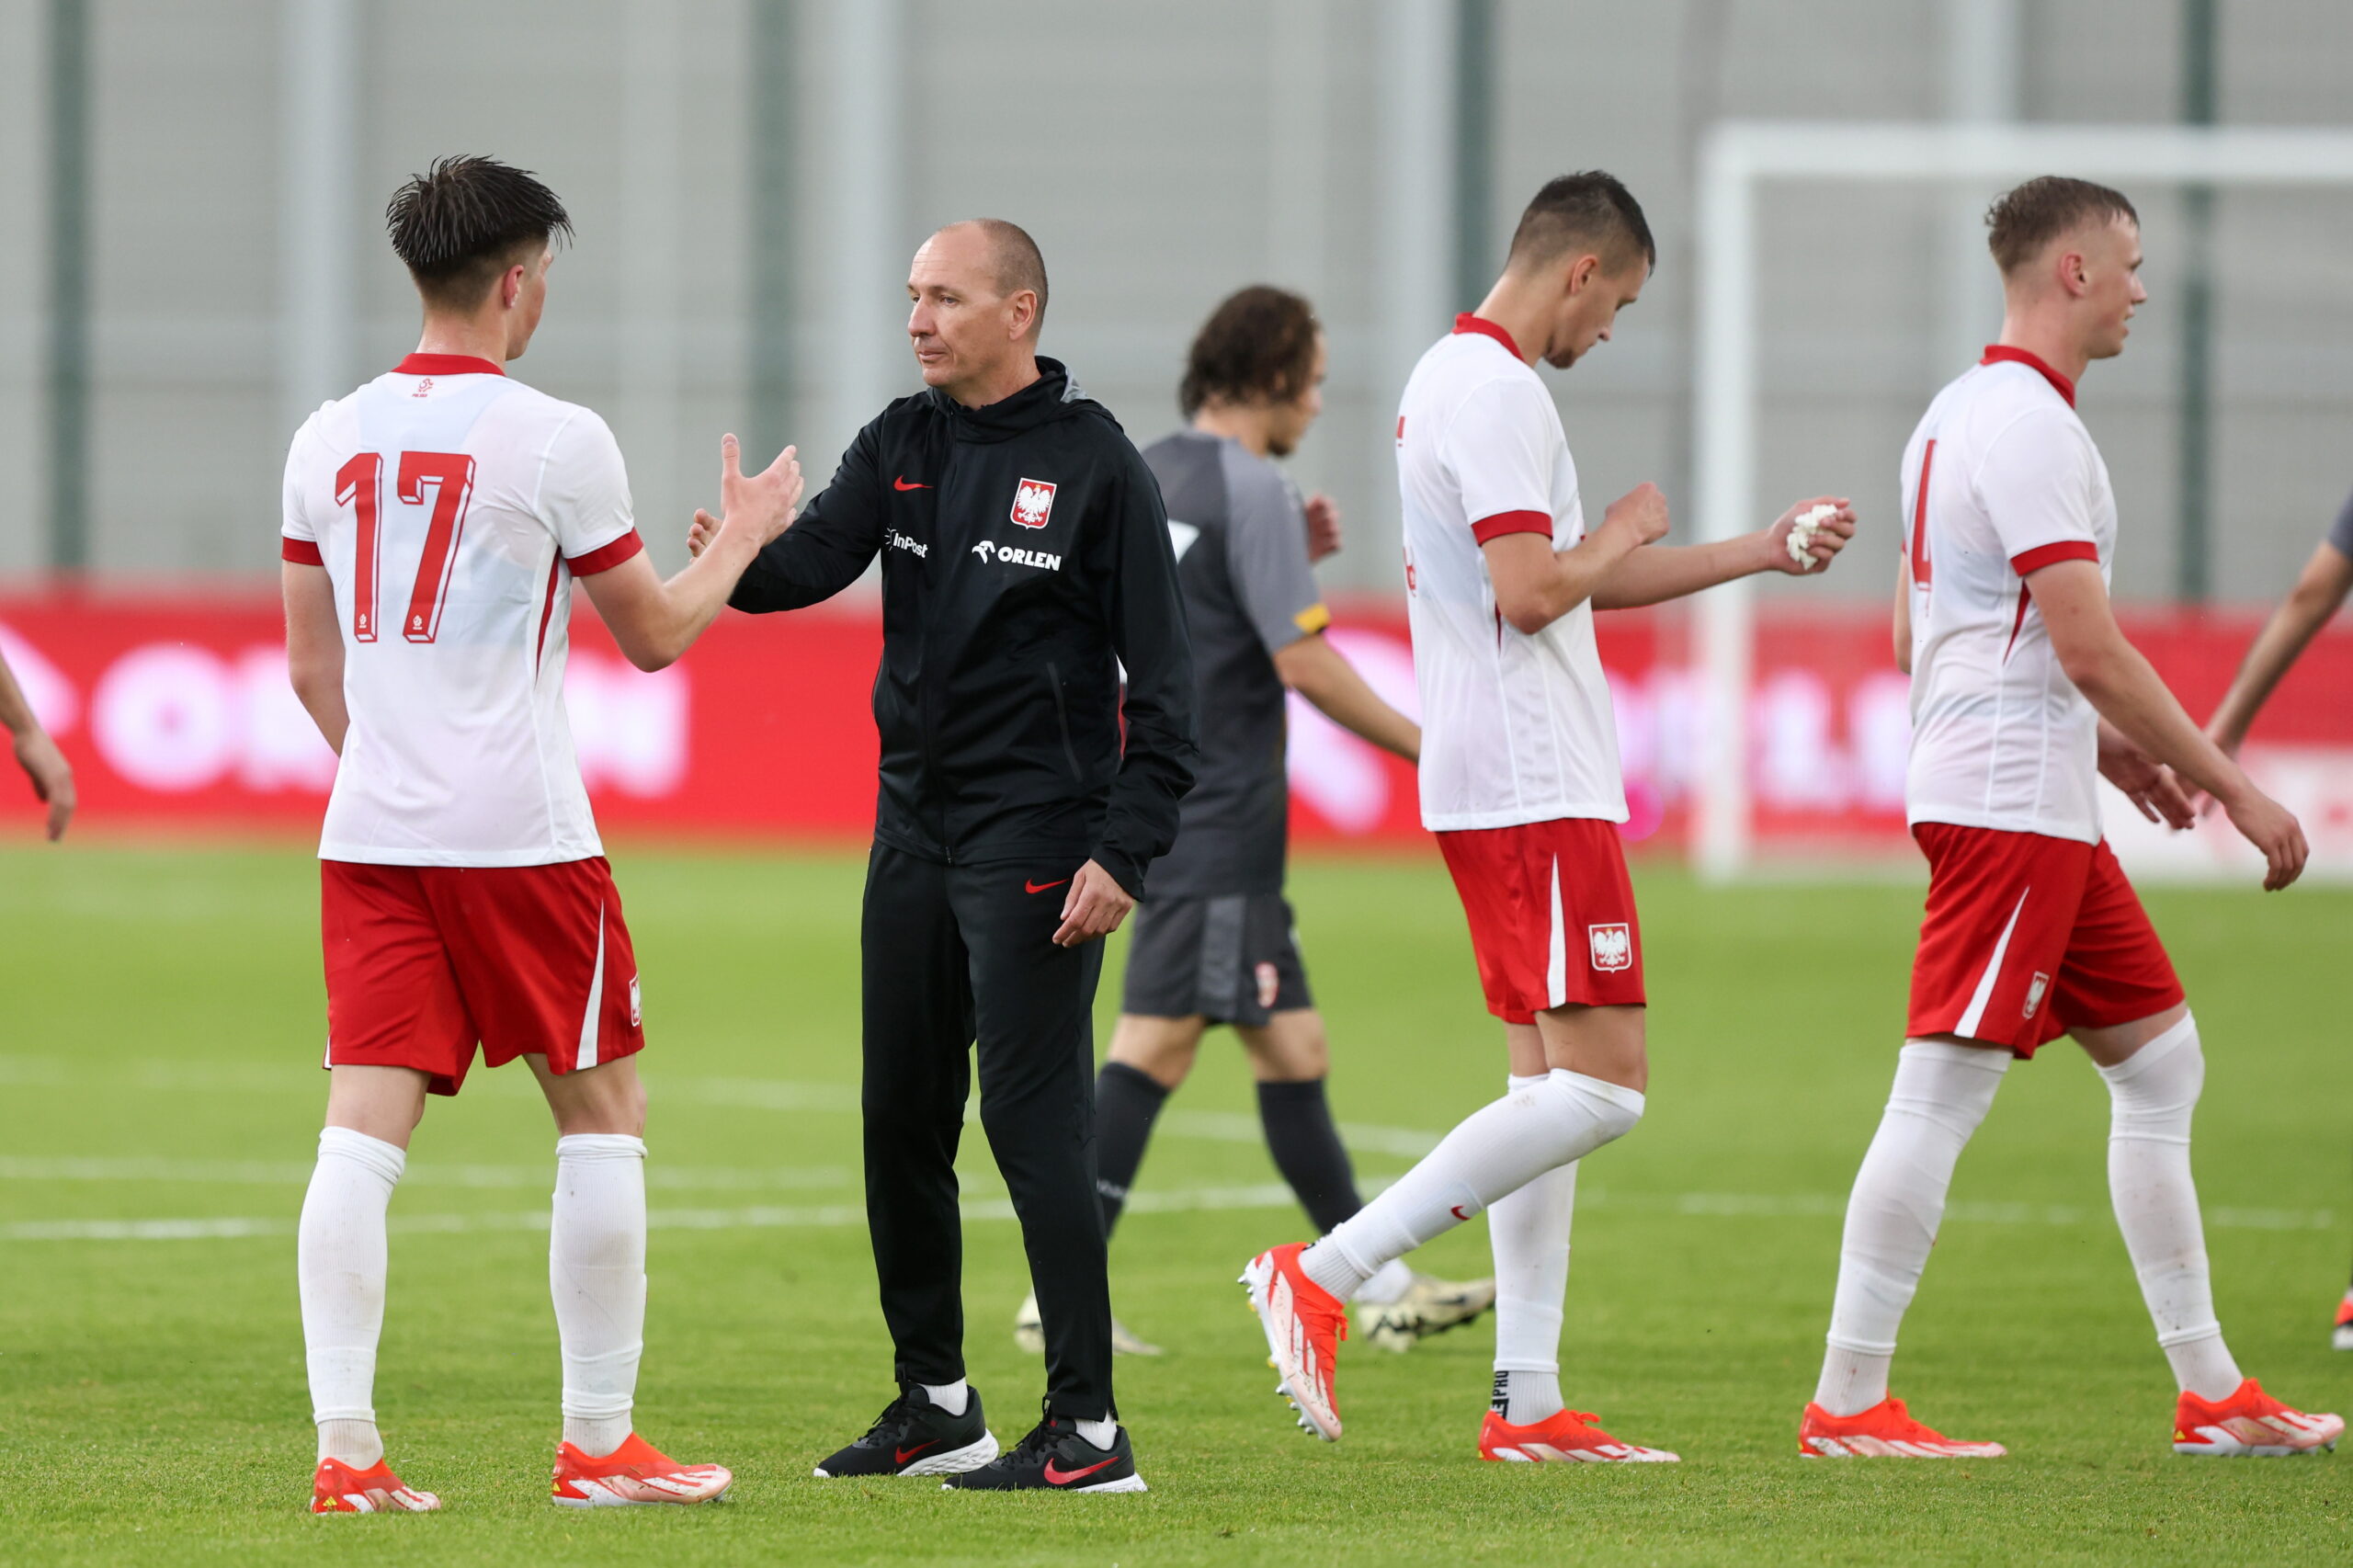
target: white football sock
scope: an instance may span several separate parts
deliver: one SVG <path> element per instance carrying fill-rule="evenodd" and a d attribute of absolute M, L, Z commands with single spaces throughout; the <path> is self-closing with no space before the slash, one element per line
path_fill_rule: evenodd
<path fill-rule="evenodd" d="M 1902 1049 L 1887 1110 L 1858 1173 L 1847 1209 L 1828 1346 L 1814 1402 L 1833 1415 L 1854 1415 L 1884 1401 L 1897 1332 L 1933 1245 L 1959 1154 L 1989 1109 L 2011 1058 L 2006 1051 L 1939 1041 L 1910 1040 Z"/>
<path fill-rule="evenodd" d="M 1413 1271 L 1402 1259 L 1392 1259 L 1376 1270 L 1354 1294 L 1353 1302 L 1368 1305 L 1383 1305 L 1398 1301 L 1412 1286 Z"/>
<path fill-rule="evenodd" d="M 969 1397 L 969 1384 L 967 1380 L 961 1379 L 949 1385 L 918 1385 L 930 1403 L 951 1416 L 962 1416 L 967 1407 Z"/>
<path fill-rule="evenodd" d="M 2213 1309 L 2210 1273 L 2189 1153 L 2192 1115 L 2202 1087 L 2205 1062 L 2193 1017 L 2187 1017 L 2117 1066 L 2099 1068 L 2113 1098 L 2109 1166 L 2113 1207 L 2156 1332 L 2180 1388 L 2211 1401 L 2235 1392 L 2243 1378 L 2223 1340 Z"/>
<path fill-rule="evenodd" d="M 1563 1070 L 1553 1070 L 1540 1082 L 1483 1107 L 1457 1125 L 1430 1154 L 1302 1256 L 1301 1267 L 1311 1279 L 1342 1300 L 1348 1299 L 1379 1267 L 1462 1222 L 1547 1171 L 1574 1162 L 1629 1131 L 1643 1114 L 1644 1096 L 1634 1090 Z"/>
<path fill-rule="evenodd" d="M 551 1236 L 550 1279 L 563 1358 L 563 1438 L 593 1458 L 613 1453 L 631 1435 L 634 1390 L 642 1357 L 646 1290 L 645 1145 L 640 1138 L 618 1134 L 573 1134 L 560 1137 Z"/>
<path fill-rule="evenodd" d="M 1097 1419 L 1074 1419 L 1074 1424 L 1077 1434 L 1098 1449 L 1109 1449 L 1116 1439 L 1118 1426 L 1117 1420 L 1108 1417 Z"/>
<path fill-rule="evenodd" d="M 1496 1289 L 1495 1315 L 1495 1399 L 1505 1420 L 1518 1426 L 1540 1422 L 1563 1410 L 1558 1359 L 1569 1258 L 1576 1165 L 1573 1162 L 1543 1173 L 1492 1203 L 1488 1214 Z M 1513 1075 L 1507 1082 L 1511 1094 L 1532 1089 L 1544 1078 Z"/>
<path fill-rule="evenodd" d="M 404 1168 L 404 1150 L 349 1129 L 328 1127 L 321 1132 L 317 1160 L 301 1211 L 298 1239 L 298 1277 L 309 1382 L 318 1435 L 318 1454 L 365 1471 L 381 1460 L 384 1453 L 372 1406 L 372 1384 L 381 1324 L 388 1266 L 386 1216 L 390 1197 Z"/>

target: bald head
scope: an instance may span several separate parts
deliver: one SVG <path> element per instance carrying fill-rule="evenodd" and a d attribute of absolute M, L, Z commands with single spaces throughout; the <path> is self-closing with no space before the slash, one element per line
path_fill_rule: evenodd
<path fill-rule="evenodd" d="M 1034 341 L 1041 328 L 1048 298 L 1048 279 L 1040 250 L 1027 231 L 1009 221 L 983 217 L 953 223 L 940 230 L 936 238 L 951 235 L 969 236 L 983 246 L 983 263 L 1000 295 L 1006 298 L 1026 290 L 1033 294 L 1036 301 L 1029 336 Z"/>

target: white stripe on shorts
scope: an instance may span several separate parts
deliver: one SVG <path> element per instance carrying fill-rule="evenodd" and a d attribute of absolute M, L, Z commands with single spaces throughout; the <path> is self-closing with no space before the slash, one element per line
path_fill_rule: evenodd
<path fill-rule="evenodd" d="M 597 914 L 597 941 L 592 982 L 584 1016 L 574 1065 L 575 1071 L 597 1065 L 602 988 L 605 965 L 605 936 L 601 901 Z"/>
<path fill-rule="evenodd" d="M 1548 960 L 1547 991 L 1548 1006 L 1556 1007 L 1565 1005 L 1565 936 L 1557 854 L 1552 859 L 1551 884 L 1551 929 Z"/>
<path fill-rule="evenodd" d="M 1963 1038 L 1972 1038 L 1980 1026 L 2003 962 L 2008 942 L 2030 890 L 2030 886 L 2023 892 L 1997 942 L 1990 960 L 1955 1031 Z"/>

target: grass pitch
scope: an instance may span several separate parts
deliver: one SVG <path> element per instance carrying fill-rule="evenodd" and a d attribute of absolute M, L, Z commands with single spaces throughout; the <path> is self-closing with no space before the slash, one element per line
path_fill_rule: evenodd
<path fill-rule="evenodd" d="M 615 853 L 646 981 L 654 1285 L 640 1421 L 672 1453 L 735 1466 L 736 1494 L 719 1507 L 573 1514 L 545 1501 L 558 1372 L 543 1260 L 552 1132 L 522 1070 L 477 1074 L 463 1099 L 433 1102 L 393 1207 L 393 1274 L 377 1401 L 397 1467 L 449 1504 L 440 1516 L 313 1519 L 301 1513 L 311 1460 L 291 1240 L 324 1096 L 313 865 L 295 850 L 0 847 L 0 1563 L 721 1563 L 776 1562 L 1197 1563 L 1909 1562 L 2342 1562 L 2353 1550 L 2353 1453 L 2302 1461 L 2193 1462 L 2169 1453 L 2170 1386 L 2105 1203 L 2105 1093 L 2072 1046 L 2013 1073 L 1957 1176 L 1954 1210 L 1906 1331 L 1895 1387 L 1937 1426 L 2008 1443 L 2012 1459 L 1952 1464 L 1801 1461 L 1793 1452 L 1831 1297 L 1841 1202 L 1891 1075 L 1919 894 L 1913 883 L 1704 892 L 1665 873 L 1643 876 L 1655 1069 L 1646 1124 L 1584 1172 L 1563 1360 L 1570 1398 L 1627 1437 L 1679 1450 L 1678 1467 L 1491 1467 L 1474 1459 L 1493 1335 L 1484 1323 L 1398 1357 L 1351 1345 L 1342 1363 L 1347 1441 L 1326 1448 L 1291 1429 L 1233 1277 L 1252 1250 L 1304 1233 L 1256 1140 L 1245 1072 L 1218 1036 L 1164 1123 L 1113 1250 L 1120 1313 L 1168 1355 L 1120 1365 L 1121 1400 L 1152 1493 L 1142 1497 L 951 1496 L 925 1483 L 815 1482 L 812 1461 L 862 1429 L 891 1392 L 857 1189 L 856 857 Z M 2325 1348 L 2325 1318 L 2348 1256 L 2347 964 L 2353 892 L 2302 888 L 2288 893 L 2156 892 L 2150 900 L 2198 1006 L 2211 1062 L 2199 1153 L 2222 1315 L 2241 1362 L 2291 1403 L 2353 1404 L 2353 1360 Z M 1294 879 L 1305 949 L 1336 1043 L 1335 1098 L 1370 1181 L 1502 1085 L 1500 1033 L 1482 1011 L 1460 915 L 1436 858 L 1406 865 L 1308 863 Z M 971 1373 L 1003 1441 L 1028 1428 L 1042 1378 L 1006 1328 L 1025 1283 L 1016 1233 L 977 1128 L 966 1153 Z M 1477 1224 L 1419 1259 L 1450 1276 L 1486 1271 Z"/>

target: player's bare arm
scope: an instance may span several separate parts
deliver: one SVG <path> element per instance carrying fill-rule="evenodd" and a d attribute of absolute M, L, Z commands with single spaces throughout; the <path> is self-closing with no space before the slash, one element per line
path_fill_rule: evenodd
<path fill-rule="evenodd" d="M 1300 638 L 1272 654 L 1277 674 L 1286 687 L 1296 691 L 1342 728 L 1410 762 L 1419 761 L 1420 727 L 1377 695 L 1358 670 L 1318 631 Z"/>
<path fill-rule="evenodd" d="M 1591 599 L 1629 555 L 1665 536 L 1670 521 L 1666 500 L 1655 485 L 1647 482 L 1608 506 L 1602 523 L 1572 549 L 1555 552 L 1547 535 L 1515 531 L 1485 540 L 1482 546 L 1499 613 L 1516 630 L 1531 636 Z"/>
<path fill-rule="evenodd" d="M 2254 721 L 2278 684 L 2314 636 L 2343 604 L 2353 586 L 2353 559 L 2325 540 L 2317 547 L 2287 597 L 2272 613 L 2250 647 L 2226 695 L 2206 724 L 2207 734 L 2225 754 L 2235 756 Z"/>
<path fill-rule="evenodd" d="M 281 585 L 286 619 L 290 681 L 298 698 L 331 748 L 340 756 L 349 722 L 344 683 L 345 649 L 337 617 L 334 587 L 325 567 L 288 562 L 281 566 Z"/>
<path fill-rule="evenodd" d="M 62 837 L 76 807 L 76 796 L 72 767 L 39 720 L 4 660 L 0 658 L 0 724 L 10 732 L 15 759 L 27 775 L 38 799 L 47 805 L 46 835 L 51 843 Z"/>
<path fill-rule="evenodd" d="M 726 607 L 728 597 L 761 549 L 790 527 L 802 493 L 803 480 L 794 448 L 788 447 L 766 471 L 747 475 L 741 471 L 738 439 L 730 434 L 722 438 L 722 517 L 715 520 L 699 510 L 695 526 L 702 540 L 691 545 L 692 563 L 665 582 L 661 580 L 642 552 L 610 570 L 582 579 L 589 598 L 623 653 L 639 669 L 652 671 L 666 667 L 685 653 Z"/>
<path fill-rule="evenodd" d="M 1821 496 L 1797 502 L 1768 528 L 1738 538 L 1690 546 L 1647 545 L 1630 553 L 1592 597 L 1597 609 L 1642 608 L 1685 597 L 1735 579 L 1770 572 L 1794 575 L 1816 574 L 1825 569 L 1854 536 L 1858 521 L 1846 497 Z M 1802 519 L 1810 519 L 1797 550 L 1792 551 L 1790 540 Z M 1830 508 L 1826 516 L 1815 517 L 1822 508 Z"/>
<path fill-rule="evenodd" d="M 2266 855 L 2266 891 L 2283 889 L 2299 877 L 2309 853 L 2304 835 L 2294 816 L 2255 787 L 2243 771 L 2195 725 L 2156 673 L 2118 628 L 2098 566 L 2090 561 L 2064 560 L 2039 568 L 2026 577 L 2063 672 L 2119 736 L 2153 760 L 2215 797 L 2240 833 Z"/>

